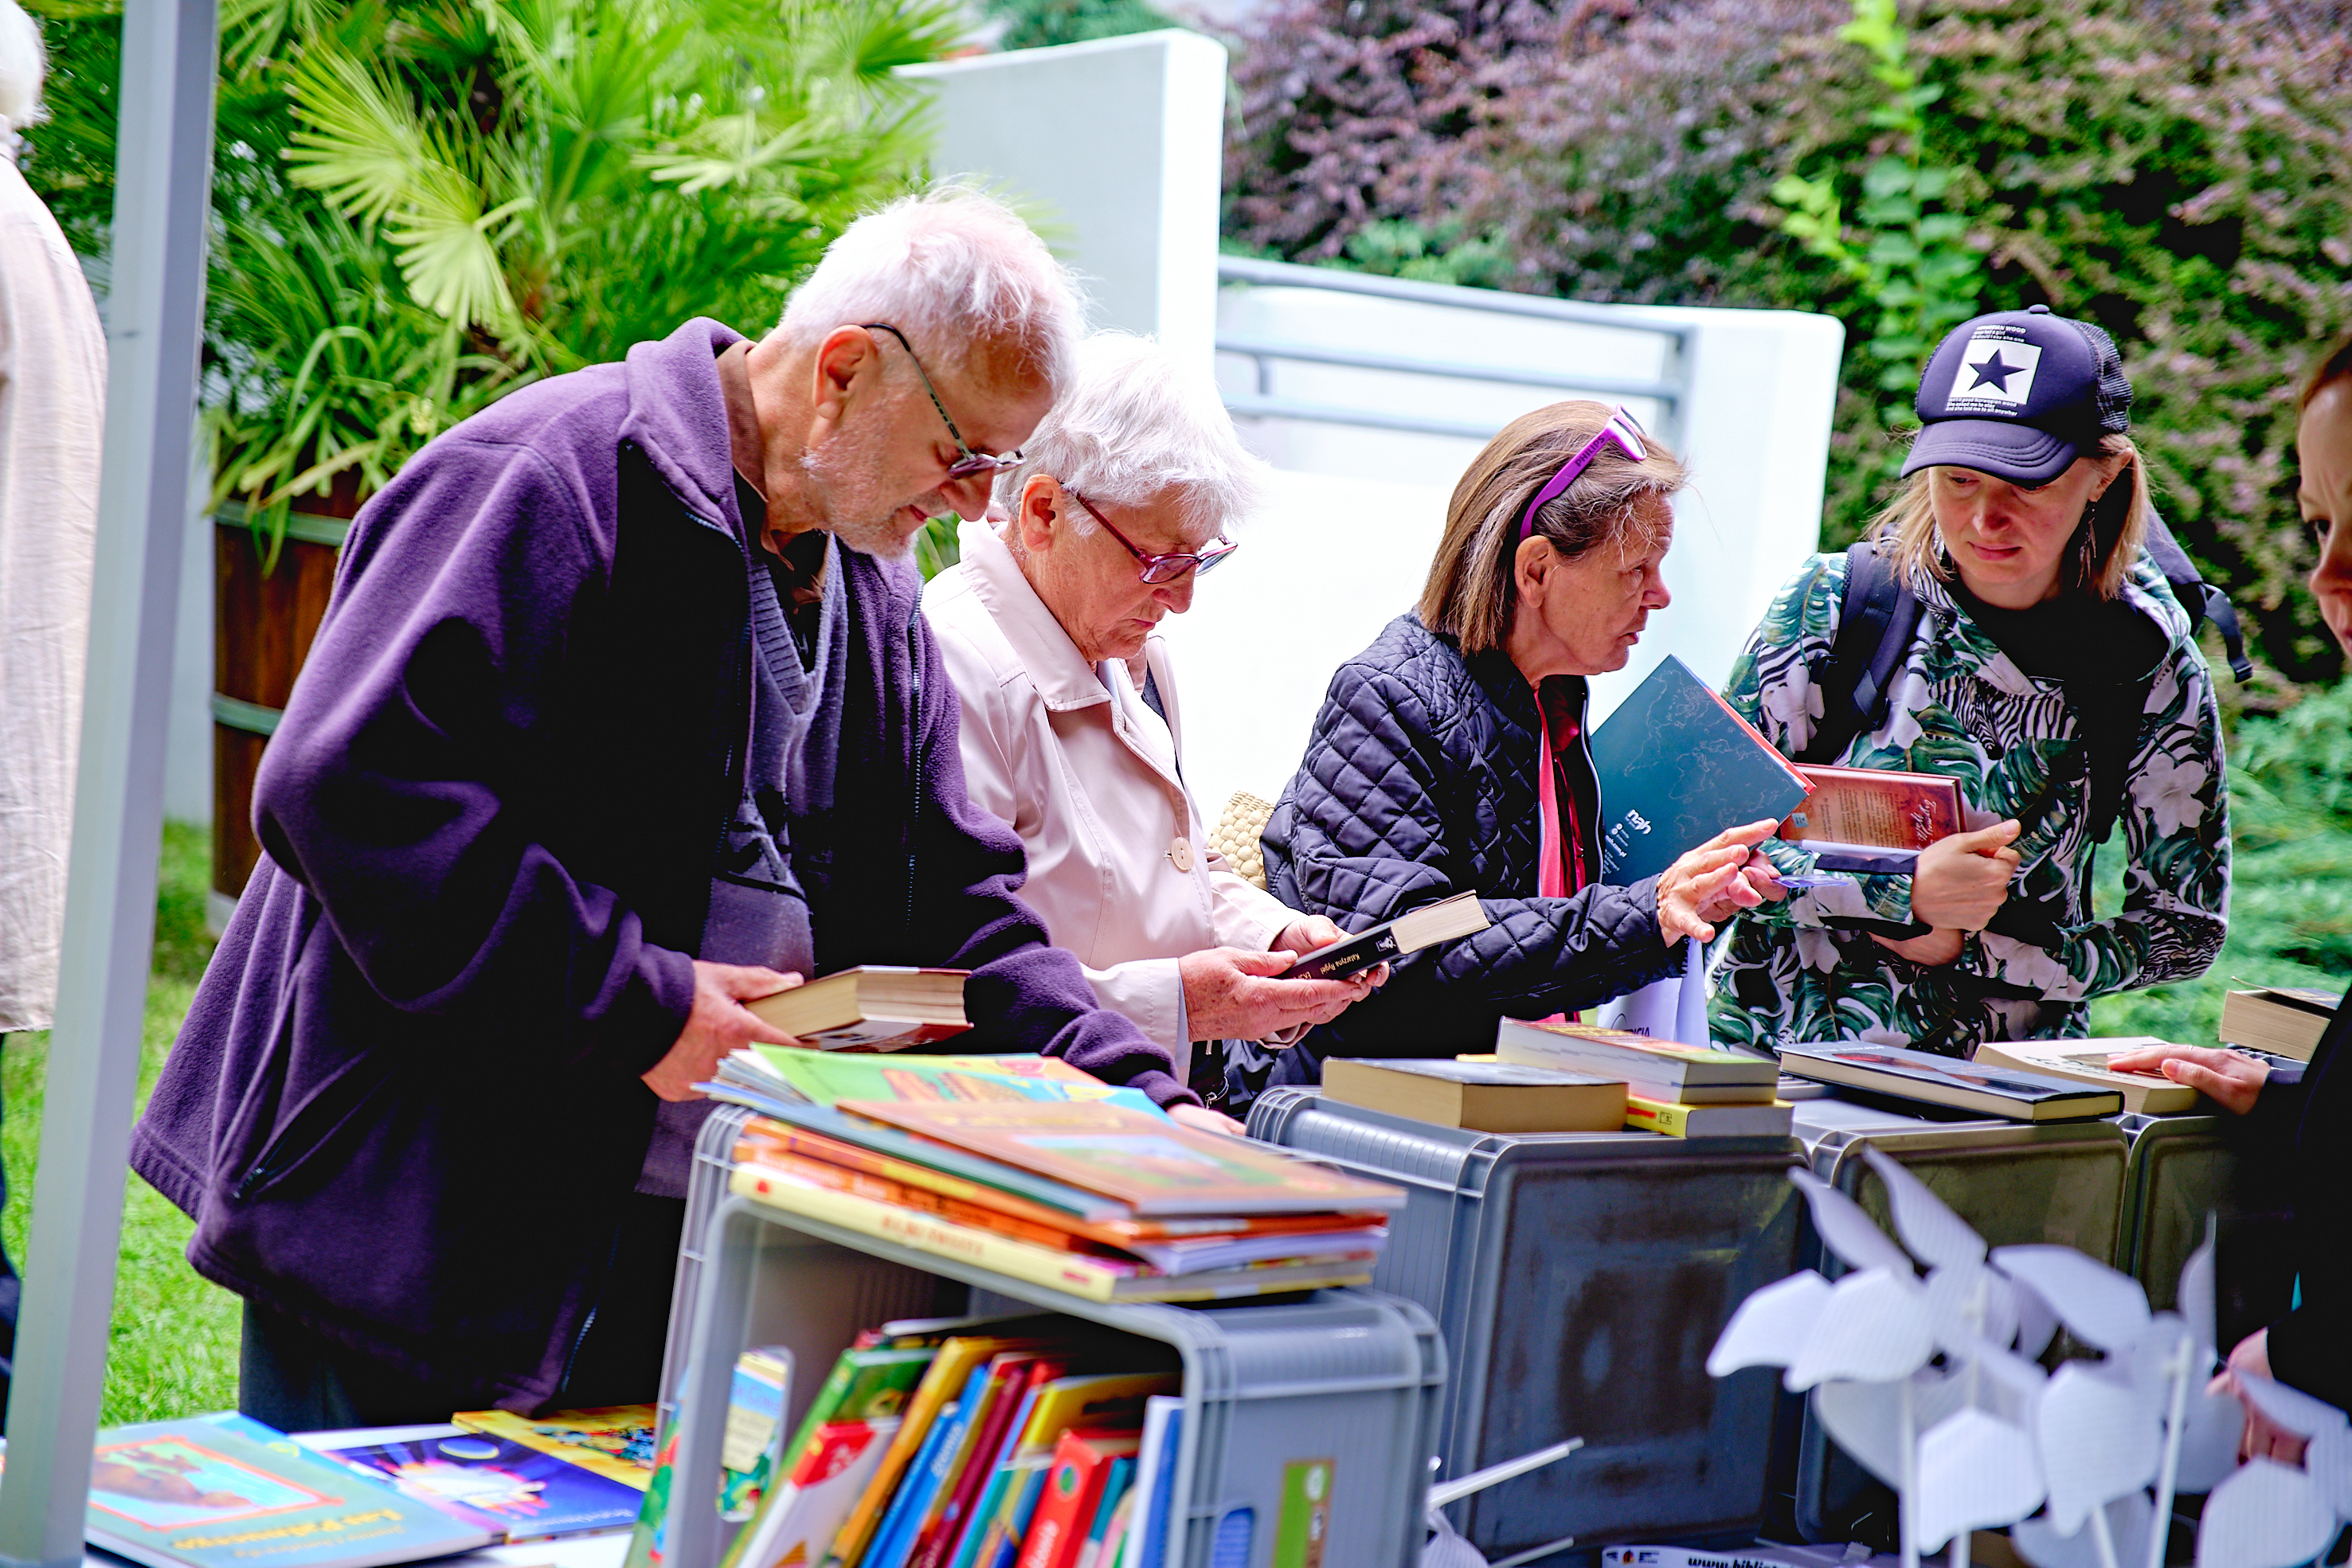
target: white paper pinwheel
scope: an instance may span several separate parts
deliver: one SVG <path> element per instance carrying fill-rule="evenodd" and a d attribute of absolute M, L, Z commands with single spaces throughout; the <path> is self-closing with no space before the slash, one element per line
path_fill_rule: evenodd
<path fill-rule="evenodd" d="M 2304 1469 L 2262 1461 L 2233 1468 L 2242 1413 L 2236 1397 L 2203 1391 L 2216 1364 L 2212 1230 L 2180 1271 L 2177 1312 L 2153 1312 L 2138 1281 L 2066 1247 L 1993 1248 L 1900 1164 L 1864 1144 L 1861 1155 L 1884 1184 L 1898 1246 L 1852 1197 L 1802 1170 L 1791 1170 L 1827 1252 L 1848 1270 L 1833 1281 L 1808 1270 L 1754 1292 L 1732 1315 L 1706 1363 L 1715 1376 L 1757 1365 L 1781 1367 L 1787 1388 L 1810 1392 L 1814 1415 L 1842 1448 L 1898 1494 L 1903 1568 L 1949 1541 L 1953 1568 L 1967 1568 L 1970 1530 L 2011 1525 L 2018 1552 L 2037 1568 L 2160 1568 L 2176 1490 L 2210 1491 L 2198 1542 L 2198 1568 L 2291 1568 L 2317 1555 L 2352 1510 L 2352 1427 L 2343 1412 L 2275 1383 L 2241 1377 L 2248 1396 L 2278 1426 L 2308 1438 Z M 2037 1363 L 2061 1325 L 2100 1358 L 2063 1364 L 2052 1375 Z"/>

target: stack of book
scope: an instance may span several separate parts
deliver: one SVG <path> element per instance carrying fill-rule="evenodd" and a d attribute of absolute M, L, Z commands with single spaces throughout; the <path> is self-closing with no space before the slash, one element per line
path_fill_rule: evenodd
<path fill-rule="evenodd" d="M 1404 1204 L 1402 1189 L 1333 1173 L 1264 1145 L 1183 1128 L 1161 1115 L 1097 1099 L 842 1101 L 831 1107 L 769 1100 L 737 1145 L 731 1190 L 798 1215 L 1098 1301 L 1210 1300 L 1366 1283 L 1387 1236 L 1386 1215 Z"/>
<path fill-rule="evenodd" d="M 1786 1071 L 1852 1092 L 1977 1115 L 2024 1122 L 2059 1120 L 2111 1115 L 2125 1108 L 2120 1085 L 2107 1085 L 2120 1074 L 2070 1071 L 2064 1076 L 1894 1047 L 1857 1040 L 1787 1047 L 1780 1060 Z M 2116 1041 L 2119 1049 L 2141 1042 Z"/>
<path fill-rule="evenodd" d="M 1495 1058 L 1501 1061 L 1615 1078 L 1626 1083 L 1623 1127 L 1682 1137 L 1787 1135 L 1792 1126 L 1793 1106 L 1775 1097 L 1780 1070 L 1769 1058 L 1657 1039 L 1630 1031 L 1590 1026 L 1504 1019 L 1499 1026 Z"/>
<path fill-rule="evenodd" d="M 736 1051 L 721 1063 L 716 1082 L 703 1087 L 713 1095 L 759 1109 L 772 1102 L 833 1107 L 844 1101 L 990 1102 L 1103 1100 L 1157 1117 L 1162 1115 L 1149 1097 L 1135 1090 L 1109 1085 L 1056 1058 L 1035 1055 L 977 1056 L 891 1055 L 760 1045 Z"/>
<path fill-rule="evenodd" d="M 1059 1320 L 1028 1319 L 995 1324 L 897 1324 L 866 1333 L 839 1360 L 784 1450 L 783 1483 L 767 1491 L 752 1521 L 737 1535 L 720 1568 L 1159 1568 L 1181 1418 L 1181 1377 L 1163 1349 Z M 633 1551 L 632 1563 L 659 1563 L 659 1555 Z"/>

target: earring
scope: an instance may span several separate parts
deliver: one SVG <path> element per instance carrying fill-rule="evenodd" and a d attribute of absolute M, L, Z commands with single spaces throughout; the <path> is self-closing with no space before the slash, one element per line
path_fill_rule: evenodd
<path fill-rule="evenodd" d="M 2077 535 L 2076 549 L 2077 570 L 2077 587 L 2086 588 L 2096 580 L 2098 567 L 2098 556 L 2094 513 L 2087 507 Z"/>

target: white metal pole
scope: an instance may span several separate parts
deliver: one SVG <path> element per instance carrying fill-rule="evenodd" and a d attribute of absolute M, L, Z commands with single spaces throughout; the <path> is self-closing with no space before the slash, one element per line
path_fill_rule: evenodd
<path fill-rule="evenodd" d="M 41 1144 L 8 1414 L 9 1448 L 0 1480 L 0 1564 L 79 1565 L 91 1451 L 102 1394 L 156 892 L 167 706 L 194 423 L 216 63 L 216 0 L 127 0 L 122 21 L 122 68 L 108 322 L 109 380 L 97 539 L 101 572 L 92 609 L 56 1027 L 51 1034 Z"/>

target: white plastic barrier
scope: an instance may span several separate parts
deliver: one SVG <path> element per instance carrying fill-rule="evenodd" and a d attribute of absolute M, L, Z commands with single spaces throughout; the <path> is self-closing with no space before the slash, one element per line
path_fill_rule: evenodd
<path fill-rule="evenodd" d="M 1163 31 L 901 68 L 931 89 L 939 134 L 931 166 L 935 175 L 974 175 L 1019 204 L 1049 242 L 1087 281 L 1096 325 L 1147 333 L 1206 359 L 1213 335 L 1226 55 L 1223 47 L 1195 32 Z"/>

